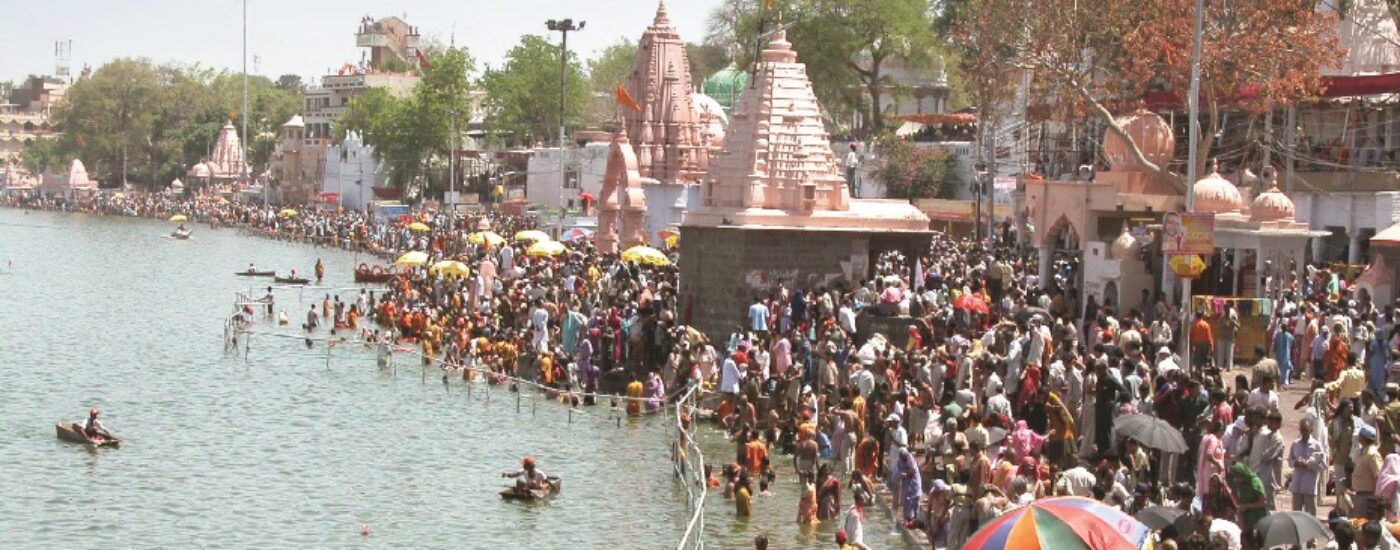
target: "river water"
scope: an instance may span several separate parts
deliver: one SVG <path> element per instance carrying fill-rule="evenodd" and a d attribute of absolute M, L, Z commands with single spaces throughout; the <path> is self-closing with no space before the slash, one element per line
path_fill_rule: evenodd
<path fill-rule="evenodd" d="M 254 260 L 260 268 L 311 273 L 316 257 L 326 264 L 326 286 L 352 288 L 352 267 L 368 258 L 345 252 L 239 236 L 235 230 L 198 228 L 188 242 L 166 238 L 171 226 L 156 221 L 0 209 L 0 408 L 0 546 L 7 548 L 346 548 L 673 548 L 690 515 L 668 460 L 669 424 L 662 417 L 626 419 L 604 405 L 574 413 L 527 391 L 520 399 L 501 388 L 442 381 L 435 368 L 426 372 L 404 355 L 395 369 L 378 369 L 371 352 L 355 344 L 336 347 L 328 363 L 324 343 L 310 349 L 297 340 L 254 336 L 246 356 L 225 354 L 221 330 L 238 290 L 247 290 L 252 281 L 231 274 Z M 711 548 L 749 548 L 754 534 L 767 533 L 776 548 L 829 546 L 834 525 L 803 531 L 794 526 L 797 485 L 784 475 L 771 499 L 755 499 L 753 519 L 736 521 L 731 501 L 710 497 L 705 541 Z M 545 471 L 564 478 L 564 495 L 545 505 L 524 505 L 499 499 L 500 472 L 515 469 L 523 455 L 536 456 Z M 106 425 L 124 440 L 121 449 L 93 451 L 55 439 L 54 422 L 81 419 L 89 407 L 99 407 Z M 298 322 L 319 294 L 280 290 L 277 305 Z M 700 437 L 710 463 L 732 461 L 732 446 L 710 431 Z M 895 540 L 872 508 L 866 538 L 876 548 Z M 790 471 L 787 457 L 773 457 L 782 474 Z M 256 330 L 279 331 L 261 319 Z"/>

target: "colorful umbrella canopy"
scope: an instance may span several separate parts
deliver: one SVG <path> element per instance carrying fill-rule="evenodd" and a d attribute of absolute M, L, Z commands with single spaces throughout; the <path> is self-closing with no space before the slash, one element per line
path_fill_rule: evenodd
<path fill-rule="evenodd" d="M 956 298 L 953 305 L 955 309 L 963 309 L 986 314 L 990 311 L 985 301 L 978 295 L 974 293 L 964 293 Z"/>
<path fill-rule="evenodd" d="M 400 256 L 394 263 L 398 265 L 420 266 L 425 264 L 429 258 L 427 253 L 420 251 L 411 251 Z"/>
<path fill-rule="evenodd" d="M 426 232 L 430 231 L 430 227 L 422 222 L 415 222 L 408 225 L 408 230 L 415 232 Z"/>
<path fill-rule="evenodd" d="M 179 223 L 187 222 L 188 218 L 184 215 L 179 214 L 172 216 L 169 220 L 170 222 Z"/>
<path fill-rule="evenodd" d="M 429 269 L 429 273 L 437 273 L 445 275 L 464 277 L 470 275 L 470 270 L 468 266 L 460 261 L 444 260 L 433 264 Z"/>
<path fill-rule="evenodd" d="M 1040 500 L 1006 513 L 982 527 L 962 546 L 963 550 L 1140 550 L 1150 543 L 1150 529 L 1139 521 L 1099 501 L 1080 497 L 1060 497 Z"/>
<path fill-rule="evenodd" d="M 551 240 L 551 237 L 545 232 L 537 230 L 525 230 L 515 233 L 514 240 L 519 241 L 523 241 L 538 242 Z"/>
<path fill-rule="evenodd" d="M 635 246 L 626 250 L 621 254 L 621 258 L 626 261 L 641 263 L 656 266 L 665 266 L 671 263 L 668 257 L 662 252 L 656 249 L 645 246 Z"/>
<path fill-rule="evenodd" d="M 679 240 L 679 235 L 671 235 L 664 238 L 664 241 L 667 247 L 674 248 L 678 246 Z"/>
<path fill-rule="evenodd" d="M 544 240 L 535 243 L 526 250 L 526 254 L 533 257 L 548 257 L 557 256 L 566 253 L 567 249 L 564 244 L 557 241 L 548 240 Z"/>
<path fill-rule="evenodd" d="M 482 231 L 469 234 L 467 242 L 478 245 L 485 245 L 494 247 L 503 245 L 507 242 L 503 237 L 496 233 L 491 231 Z"/>
<path fill-rule="evenodd" d="M 593 232 L 583 228 L 575 227 L 564 231 L 561 240 L 570 242 L 589 238 L 593 235 Z"/>

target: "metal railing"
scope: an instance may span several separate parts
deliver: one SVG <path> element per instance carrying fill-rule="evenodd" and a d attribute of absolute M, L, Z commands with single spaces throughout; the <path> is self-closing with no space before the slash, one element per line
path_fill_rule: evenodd
<path fill-rule="evenodd" d="M 696 419 L 699 400 L 702 393 L 701 384 L 695 384 L 678 399 L 674 408 L 675 418 L 676 438 L 673 447 L 673 464 L 677 477 L 685 487 L 689 506 L 692 512 L 686 528 L 677 545 L 677 550 L 695 549 L 700 550 L 704 548 L 703 536 L 705 527 L 704 509 L 708 489 L 705 478 L 703 454 L 695 440 L 693 427 Z M 681 417 L 682 413 L 690 419 L 691 429 L 687 430 Z"/>

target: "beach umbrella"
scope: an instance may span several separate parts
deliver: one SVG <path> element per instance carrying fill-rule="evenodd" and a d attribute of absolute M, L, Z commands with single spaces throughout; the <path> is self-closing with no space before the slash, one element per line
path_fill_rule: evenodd
<path fill-rule="evenodd" d="M 1119 436 L 1125 436 L 1135 440 L 1146 447 L 1170 453 L 1184 453 L 1189 448 L 1180 431 L 1173 427 L 1165 421 L 1157 417 L 1141 414 L 1127 414 L 1114 419 L 1113 432 Z"/>
<path fill-rule="evenodd" d="M 672 248 L 677 248 L 679 241 L 679 235 L 671 235 L 664 238 L 664 241 L 667 247 Z"/>
<path fill-rule="evenodd" d="M 429 260 L 427 252 L 418 251 L 411 251 L 400 256 L 394 263 L 398 265 L 415 266 L 420 266 L 425 264 Z"/>
<path fill-rule="evenodd" d="M 118 200 L 122 200 L 126 198 L 126 194 L 118 192 L 113 195 L 112 196 L 113 199 Z"/>
<path fill-rule="evenodd" d="M 551 257 L 560 255 L 566 253 L 567 249 L 564 244 L 557 241 L 547 240 L 537 242 L 526 249 L 526 254 L 532 257 Z"/>
<path fill-rule="evenodd" d="M 180 214 L 172 216 L 169 220 L 171 222 L 178 223 L 182 223 L 188 220 L 187 216 Z"/>
<path fill-rule="evenodd" d="M 561 237 L 561 241 L 567 241 L 571 242 L 589 238 L 593 235 L 593 232 L 583 228 L 575 227 L 564 231 Z"/>
<path fill-rule="evenodd" d="M 997 444 L 1005 440 L 1009 433 L 1007 429 L 995 426 L 987 429 L 988 436 L 986 444 L 988 446 Z"/>
<path fill-rule="evenodd" d="M 1124 513 L 1099 501 L 1081 497 L 1061 497 L 1038 500 L 1026 506 L 1012 510 L 984 525 L 962 546 L 962 550 L 1058 550 L 1062 549 L 1091 550 L 1140 550 L 1150 543 L 1150 528 Z"/>
<path fill-rule="evenodd" d="M 668 227 L 657 232 L 658 237 L 664 240 L 672 236 L 678 236 L 679 234 L 678 229 Z"/>
<path fill-rule="evenodd" d="M 1186 511 L 1176 507 L 1162 506 L 1150 506 L 1137 513 L 1134 518 L 1143 523 L 1153 530 L 1160 530 L 1177 522 L 1180 518 L 1186 514 Z"/>
<path fill-rule="evenodd" d="M 225 205 L 229 204 L 229 202 L 226 198 L 222 197 L 218 197 L 215 202 L 220 205 Z"/>
<path fill-rule="evenodd" d="M 954 300 L 953 307 L 956 309 L 960 309 L 987 314 L 989 311 L 986 303 L 977 293 L 963 293 Z"/>
<path fill-rule="evenodd" d="M 1258 522 L 1254 528 L 1264 535 L 1264 548 L 1272 548 L 1280 546 L 1297 547 L 1306 547 L 1310 541 L 1326 541 L 1330 539 L 1330 532 L 1327 525 L 1313 515 L 1303 512 L 1287 511 L 1285 512 L 1274 512 Z"/>
<path fill-rule="evenodd" d="M 621 258 L 626 261 L 633 262 L 642 263 L 655 266 L 665 266 L 671 263 L 668 257 L 662 252 L 656 249 L 646 246 L 639 245 L 626 250 L 621 254 Z"/>
<path fill-rule="evenodd" d="M 537 230 L 523 230 L 514 234 L 514 240 L 519 241 L 529 241 L 533 243 L 538 242 L 551 240 L 551 237 L 545 232 Z"/>
<path fill-rule="evenodd" d="M 490 231 L 480 231 L 468 234 L 468 242 L 472 244 L 481 245 L 485 245 L 493 247 L 500 246 L 506 243 L 506 240 L 497 233 Z"/>
<path fill-rule="evenodd" d="M 445 260 L 434 263 L 429 269 L 429 272 L 452 276 L 466 277 L 470 274 L 470 270 L 468 266 L 460 261 Z"/>
<path fill-rule="evenodd" d="M 289 218 L 294 217 L 298 215 L 298 211 L 291 209 L 283 209 L 277 214 L 281 217 L 285 218 Z"/>
<path fill-rule="evenodd" d="M 428 232 L 431 228 L 427 225 L 423 223 L 419 222 L 414 222 L 408 225 L 408 230 L 415 232 Z"/>

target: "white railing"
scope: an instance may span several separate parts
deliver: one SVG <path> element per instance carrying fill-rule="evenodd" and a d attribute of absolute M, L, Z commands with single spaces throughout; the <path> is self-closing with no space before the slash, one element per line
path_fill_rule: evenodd
<path fill-rule="evenodd" d="M 703 535 L 705 526 L 704 509 L 707 493 L 707 488 L 704 470 L 704 458 L 701 450 L 695 440 L 694 434 L 699 400 L 702 392 L 700 384 L 695 384 L 676 402 L 675 417 L 676 438 L 673 453 L 673 462 L 676 475 L 686 488 L 688 504 L 692 512 L 686 528 L 677 545 L 677 550 L 695 549 L 700 550 L 704 548 Z M 689 422 L 682 421 L 681 414 L 687 415 Z M 690 424 L 691 428 L 687 430 L 685 424 Z"/>

